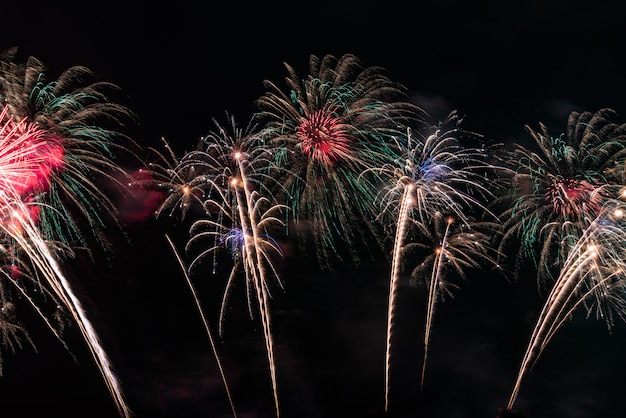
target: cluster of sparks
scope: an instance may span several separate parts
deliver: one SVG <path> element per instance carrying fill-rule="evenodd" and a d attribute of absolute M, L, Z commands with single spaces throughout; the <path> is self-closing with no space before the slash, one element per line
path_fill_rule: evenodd
<path fill-rule="evenodd" d="M 516 146 L 511 153 L 464 129 L 456 111 L 438 123 L 429 122 L 427 113 L 409 102 L 404 87 L 388 79 L 380 67 L 365 67 L 349 53 L 339 58 L 311 56 L 308 77 L 302 78 L 287 64 L 286 90 L 266 80 L 267 92 L 255 102 L 258 110 L 244 129 L 228 113 L 226 125 L 218 122 L 180 159 L 164 140 L 165 153 L 153 148 L 155 158 L 142 168 L 142 175 L 128 182 L 134 187 L 157 192 L 160 200 L 154 216 L 187 228 L 182 257 L 175 243 L 166 235 L 190 284 L 192 275 L 220 277 L 218 263 L 228 264 L 218 322 L 219 336 L 225 335 L 226 307 L 238 282 L 245 284 L 249 317 L 261 321 L 276 414 L 280 413 L 270 307 L 273 289 L 284 290 L 277 261 L 286 256 L 281 243 L 294 235 L 301 255 L 312 252 L 322 270 L 348 263 L 358 264 L 364 256 L 381 257 L 390 264 L 385 370 L 385 411 L 390 409 L 393 328 L 399 284 L 406 280 L 427 290 L 421 384 L 423 388 L 436 305 L 457 292 L 470 271 L 497 270 L 506 276 L 511 261 L 515 279 L 528 263 L 536 269 L 539 288 L 549 294 L 527 348 L 506 409 L 513 410 L 522 381 L 556 331 L 581 306 L 609 323 L 625 316 L 626 228 L 623 200 L 626 147 L 625 125 L 615 122 L 615 112 L 607 108 L 594 112 L 571 112 L 565 134 L 553 137 L 544 125 L 537 131 L 527 127 L 536 147 Z M 94 330 L 59 263 L 90 243 L 79 225 L 86 224 L 98 242 L 104 243 L 105 212 L 115 221 L 115 208 L 94 179 L 97 174 L 115 180 L 123 170 L 112 159 L 116 130 L 93 125 L 95 116 L 105 116 L 116 125 L 131 112 L 107 101 L 98 84 L 69 89 L 74 73 L 87 74 L 84 68 L 71 68 L 54 83 L 45 83 L 43 64 L 31 57 L 25 65 L 14 64 L 10 51 L 0 59 L 0 95 L 5 105 L 0 112 L 0 320 L 3 344 L 13 349 L 31 338 L 16 317 L 14 298 L 24 298 L 63 344 L 58 318 L 67 316 L 78 324 L 122 416 L 131 416 L 112 368 Z M 50 315 L 28 289 L 32 283 L 42 287 L 61 314 Z M 194 289 L 195 301 L 204 320 L 204 312 Z"/>

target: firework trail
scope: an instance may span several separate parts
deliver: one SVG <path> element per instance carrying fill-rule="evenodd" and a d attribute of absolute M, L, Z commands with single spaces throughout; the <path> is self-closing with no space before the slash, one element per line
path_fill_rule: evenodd
<path fill-rule="evenodd" d="M 513 408 L 523 379 L 532 368 L 557 330 L 571 317 L 576 309 L 584 306 L 588 312 L 595 310 L 597 318 L 605 319 L 610 330 L 616 316 L 624 320 L 626 313 L 626 280 L 626 251 L 624 244 L 626 237 L 626 223 L 624 217 L 626 207 L 622 201 L 606 200 L 595 219 L 587 221 L 588 226 L 573 245 L 569 240 L 562 242 L 566 247 L 567 255 L 559 275 L 543 307 L 532 334 L 522 361 L 517 378 L 508 402 L 507 409 Z"/>
<path fill-rule="evenodd" d="M 286 90 L 266 79 L 266 93 L 257 100 L 258 115 L 269 136 L 267 144 L 272 150 L 275 162 L 293 175 L 284 178 L 285 193 L 276 197 L 288 203 L 295 227 L 289 229 L 294 232 L 303 253 L 315 253 L 319 267 L 331 270 L 336 263 L 352 262 L 357 264 L 365 256 L 385 255 L 379 225 L 375 220 L 378 211 L 373 203 L 381 183 L 376 171 L 367 169 L 392 163 L 395 154 L 389 145 L 395 135 L 402 135 L 408 123 L 413 123 L 423 116 L 422 110 L 408 102 L 406 88 L 388 78 L 381 67 L 364 67 L 358 58 L 349 53 L 337 58 L 327 55 L 322 58 L 310 55 L 308 76 L 302 79 L 292 67 L 287 64 Z"/>
<path fill-rule="evenodd" d="M 34 264 L 53 292 L 69 311 L 71 316 L 78 325 L 84 337 L 109 390 L 112 395 L 120 415 L 126 417 L 131 416 L 131 412 L 125 402 L 121 387 L 114 373 L 107 355 L 100 342 L 96 332 L 83 309 L 79 299 L 74 293 L 70 284 L 59 267 L 56 260 L 45 242 L 38 236 L 39 232 L 36 227 L 28 222 L 22 222 L 23 231 L 19 234 L 12 233 L 3 227 L 3 232 L 8 233 L 25 252 L 30 262 Z M 26 239 L 22 234 L 26 235 Z"/>
<path fill-rule="evenodd" d="M 393 164 L 387 164 L 378 169 L 388 180 L 391 186 L 384 188 L 378 199 L 383 209 L 379 218 L 390 218 L 384 223 L 391 225 L 395 232 L 389 294 L 387 322 L 386 377 L 385 410 L 389 408 L 389 385 L 393 323 L 399 280 L 407 251 L 428 247 L 424 242 L 429 239 L 433 242 L 431 255 L 423 250 L 416 255 L 425 261 L 412 271 L 412 277 L 423 277 L 424 271 L 431 270 L 430 279 L 426 281 L 429 292 L 425 338 L 424 371 L 435 304 L 441 288 L 445 287 L 445 271 L 451 270 L 462 276 L 465 268 L 476 268 L 484 262 L 495 267 L 495 260 L 490 256 L 489 234 L 475 231 L 476 219 L 485 215 L 494 221 L 479 223 L 483 225 L 490 225 L 489 229 L 494 230 L 491 225 L 498 219 L 486 208 L 486 198 L 492 196 L 487 184 L 493 187 L 496 183 L 489 183 L 489 176 L 496 178 L 503 169 L 486 162 L 488 149 L 463 144 L 462 137 L 477 139 L 474 135 L 460 129 L 461 121 L 454 111 L 442 122 L 431 128 L 423 138 L 414 138 L 411 130 L 407 130 L 407 135 L 396 140 L 400 155 Z M 415 242 L 406 243 L 410 233 L 417 237 Z M 445 219 L 445 230 L 442 235 L 438 225 Z"/>
<path fill-rule="evenodd" d="M 233 401 L 224 371 L 222 366 L 214 339 L 207 320 L 201 305 L 195 288 L 187 273 L 187 269 L 182 259 L 179 255 L 173 242 L 166 234 L 166 238 L 171 247 L 174 252 L 185 277 L 187 283 L 191 291 L 197 308 L 209 339 L 212 350 L 215 356 L 217 365 L 221 376 L 233 415 L 236 418 L 237 416 Z"/>
<path fill-rule="evenodd" d="M 258 311 L 262 325 L 277 415 L 280 414 L 269 303 L 271 298 L 269 278 L 273 276 L 282 287 L 274 261 L 275 257 L 282 257 L 282 250 L 272 234 L 285 228 L 286 206 L 276 204 L 267 185 L 278 178 L 277 173 L 281 170 L 272 164 L 272 157 L 261 135 L 257 132 L 254 117 L 246 128 L 239 128 L 232 116 L 228 115 L 229 126 L 224 126 L 214 119 L 215 128 L 200 141 L 196 149 L 179 160 L 170 154 L 169 161 L 174 161 L 176 165 L 168 168 L 167 164 L 155 164 L 154 184 L 169 193 L 157 211 L 157 216 L 164 213 L 172 216 L 180 209 L 182 217 L 195 201 L 203 210 L 201 218 L 192 222 L 185 250 L 188 254 L 197 252 L 188 266 L 189 272 L 197 271 L 205 260 L 209 259 L 211 274 L 215 274 L 221 249 L 229 253 L 233 263 L 226 285 L 220 311 L 219 332 L 222 336 L 226 306 L 235 280 L 241 276 L 245 278 L 248 295 L 248 307 L 251 318 Z"/>
<path fill-rule="evenodd" d="M 513 190 L 500 200 L 506 200 L 505 211 L 499 216 L 503 221 L 503 233 L 498 252 L 503 255 L 514 253 L 514 273 L 517 278 L 528 260 L 537 270 L 540 289 L 553 281 L 568 254 L 567 249 L 576 242 L 589 225 L 589 220 L 596 218 L 606 199 L 611 197 L 614 192 L 610 185 L 623 184 L 623 162 L 626 155 L 626 125 L 615 122 L 616 114 L 613 110 L 604 108 L 596 112 L 571 112 L 568 118 L 566 132 L 556 137 L 551 135 L 545 125 L 541 124 L 538 132 L 526 126 L 534 141 L 534 146 L 525 147 L 516 143 L 512 163 L 515 174 L 513 178 Z"/>
<path fill-rule="evenodd" d="M 69 282 L 65 277 L 55 258 L 59 244 L 51 244 L 42 239 L 37 223 L 37 219 L 33 217 L 32 205 L 41 205 L 36 203 L 25 204 L 20 195 L 9 195 L 10 191 L 2 190 L 1 197 L 1 212 L 0 233 L 2 237 L 3 247 L 10 242 L 12 250 L 12 265 L 31 266 L 31 269 L 13 269 L 10 275 L 4 274 L 4 278 L 8 279 L 29 301 L 57 338 L 62 341 L 59 333 L 49 320 L 35 301 L 28 294 L 20 283 L 23 279 L 22 272 L 32 271 L 35 276 L 29 278 L 38 284 L 43 285 L 48 295 L 52 297 L 54 301 L 68 310 L 71 317 L 77 323 L 95 361 L 115 402 L 117 409 L 121 416 L 128 417 L 132 415 L 125 402 L 121 388 L 105 351 L 78 298 L 74 293 Z"/>
<path fill-rule="evenodd" d="M 454 216 L 437 212 L 431 222 L 427 225 L 416 223 L 418 241 L 406 244 L 403 253 L 405 258 L 424 260 L 411 271 L 412 281 L 418 283 L 423 282 L 428 290 L 427 306 L 424 337 L 424 352 L 421 379 L 421 386 L 423 390 L 424 384 L 431 333 L 436 305 L 449 297 L 454 297 L 454 291 L 460 286 L 455 283 L 455 279 L 466 279 L 468 271 L 480 271 L 485 268 L 499 270 L 492 244 L 494 233 L 497 232 L 498 222 L 478 222 L 471 219 L 469 225 L 460 224 Z"/>
<path fill-rule="evenodd" d="M 73 258 L 79 249 L 91 252 L 87 246 L 92 240 L 82 232 L 86 229 L 104 250 L 109 250 L 104 232 L 107 220 L 116 221 L 116 208 L 103 191 L 100 180 L 112 180 L 120 186 L 125 183 L 115 179 L 125 172 L 115 163 L 113 150 L 128 150 L 113 140 L 125 137 L 116 130 L 133 116 L 122 106 L 109 102 L 107 92 L 116 88 L 108 83 L 84 81 L 93 79 L 93 75 L 85 67 L 73 67 L 67 70 L 54 82 L 46 82 L 44 65 L 32 56 L 23 65 L 13 62 L 17 50 L 7 50 L 0 57 L 0 97 L 4 103 L 0 116 L 0 252 L 3 264 L 1 290 L 2 306 L 8 310 L 0 324 L 9 328 L 3 330 L 3 341 L 12 347 L 21 344 L 17 330 L 25 332 L 14 319 L 13 290 L 25 298 L 61 342 L 62 311 L 67 310 L 80 329 L 121 415 L 130 417 L 130 412 L 124 401 L 121 390 L 105 352 L 79 301 L 58 265 L 58 259 Z M 60 322 L 55 325 L 23 284 L 25 280 L 33 281 L 58 308 L 52 317 Z"/>

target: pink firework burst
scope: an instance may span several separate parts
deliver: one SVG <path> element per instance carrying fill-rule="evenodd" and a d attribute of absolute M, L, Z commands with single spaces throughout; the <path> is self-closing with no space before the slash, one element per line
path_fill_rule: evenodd
<path fill-rule="evenodd" d="M 0 188 L 5 192 L 9 190 L 25 198 L 30 195 L 40 193 L 48 190 L 52 172 L 62 170 L 64 151 L 57 138 L 36 124 L 28 122 L 26 118 L 18 121 L 8 115 L 8 106 L 5 106 L 0 114 L 0 164 L 2 174 L 0 178 Z"/>

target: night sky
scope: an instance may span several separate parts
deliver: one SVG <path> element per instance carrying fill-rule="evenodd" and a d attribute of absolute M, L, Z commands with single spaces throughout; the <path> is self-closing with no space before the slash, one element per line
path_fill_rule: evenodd
<path fill-rule="evenodd" d="M 129 2 L 84 3 L 81 8 L 34 2 L 4 6 L 0 35 L 0 49 L 18 46 L 20 57 L 34 56 L 47 65 L 50 79 L 72 65 L 83 65 L 122 88 L 127 105 L 138 117 L 134 140 L 145 147 L 158 147 L 163 136 L 178 150 L 188 150 L 212 127 L 211 118 L 229 112 L 244 120 L 252 114 L 254 100 L 264 93 L 263 80 L 283 81 L 285 61 L 305 76 L 310 55 L 354 53 L 366 65 L 380 66 L 412 92 L 413 100 L 436 117 L 458 109 L 467 127 L 500 142 L 526 141 L 525 123 L 537 128 L 540 121 L 558 131 L 565 128 L 568 112 L 612 107 L 626 121 L 625 34 L 623 7 L 608 1 L 438 2 L 351 0 L 320 1 L 311 3 L 279 2 L 172 3 L 148 7 Z M 110 355 L 136 418 L 232 417 L 209 343 L 190 291 L 163 234 L 186 234 L 149 218 L 128 223 L 127 238 L 113 236 L 119 251 L 109 264 L 95 265 L 79 258 L 66 267 Z M 272 308 L 283 418 L 379 417 L 384 405 L 384 363 L 388 266 L 377 264 L 335 273 L 300 270 L 298 260 L 289 260 L 285 267 L 285 291 L 276 290 Z M 489 275 L 472 279 L 456 296 L 437 307 L 425 389 L 419 390 L 425 295 L 416 288 L 402 288 L 394 362 L 400 364 L 392 378 L 392 418 L 493 417 L 506 402 L 541 303 L 533 282 L 513 284 Z M 593 418 L 624 410 L 626 326 L 619 323 L 611 333 L 602 322 L 580 315 L 559 331 L 520 391 L 518 403 L 529 418 Z M 0 405 L 2 417 L 117 417 L 116 410 L 76 328 L 65 330 L 71 355 L 52 337 L 33 313 L 23 315 L 37 349 L 4 350 L 4 374 L 0 379 Z M 234 301 L 224 337 L 217 341 L 240 418 L 269 418 L 274 414 L 262 337 L 257 321 L 248 319 L 244 297 Z M 209 283 L 198 278 L 194 281 L 207 313 L 215 318 L 221 294 Z M 136 203 L 119 201 L 130 220 Z"/>

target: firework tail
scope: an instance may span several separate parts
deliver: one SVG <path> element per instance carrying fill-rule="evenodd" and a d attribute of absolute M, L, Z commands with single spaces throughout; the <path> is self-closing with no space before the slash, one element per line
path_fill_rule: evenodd
<path fill-rule="evenodd" d="M 2 230 L 19 244 L 44 278 L 54 293 L 64 304 L 68 309 L 79 328 L 98 367 L 120 415 L 124 417 L 131 417 L 132 414 L 124 398 L 121 387 L 111 365 L 107 355 L 100 342 L 98 337 L 81 304 L 61 270 L 56 260 L 36 227 L 32 224 L 32 220 L 27 216 L 21 216 L 17 210 L 12 216 L 20 222 L 19 231 L 10 226 L 1 225 Z M 23 214 L 27 213 L 23 203 L 18 203 Z"/>
<path fill-rule="evenodd" d="M 428 300 L 427 317 L 425 326 L 424 345 L 424 352 L 420 388 L 423 390 L 430 336 L 436 301 L 438 295 L 437 291 L 439 282 L 442 263 L 445 254 L 447 241 L 452 223 L 449 219 L 446 223 L 446 230 L 440 247 L 436 255 L 436 258 L 431 275 Z"/>
<path fill-rule="evenodd" d="M 559 328 L 585 300 L 601 287 L 605 291 L 610 291 L 607 285 L 609 281 L 621 280 L 624 273 L 623 254 L 619 250 L 623 244 L 626 231 L 618 227 L 613 228 L 593 222 L 585 231 L 583 235 L 571 250 L 558 278 L 544 306 L 534 329 L 523 358 L 507 407 L 509 411 L 515 404 L 523 378 L 532 368 L 548 343 Z M 606 247 L 603 240 L 600 244 L 598 238 L 602 239 L 607 230 L 618 232 L 613 236 L 609 236 L 610 241 Z M 587 278 L 592 282 L 587 291 L 580 291 L 581 287 Z M 609 275 L 603 275 L 602 270 L 610 271 Z M 603 252 L 607 253 L 608 259 L 602 256 Z M 616 264 L 614 265 L 602 265 L 607 262 Z"/>
<path fill-rule="evenodd" d="M 175 247 L 170 237 L 166 234 L 166 238 L 175 255 L 183 273 L 194 300 L 197 309 L 199 313 L 209 340 L 225 389 L 233 415 L 236 418 L 237 416 L 236 412 L 225 374 L 218 354 L 214 339 L 213 337 L 205 315 L 196 292 L 195 288 L 192 283 L 182 260 Z"/>
<path fill-rule="evenodd" d="M 392 328 L 396 303 L 398 282 L 400 271 L 401 254 L 408 221 L 410 220 L 409 213 L 413 202 L 411 196 L 413 185 L 409 184 L 405 188 L 402 199 L 402 203 L 398 219 L 398 226 L 396 230 L 393 253 L 390 282 L 387 321 L 386 346 L 385 383 L 385 411 L 388 411 L 389 405 L 389 396 L 390 384 L 389 380 L 390 374 L 391 345 L 392 333 Z"/>
<path fill-rule="evenodd" d="M 238 163 L 244 202 L 242 202 L 242 195 L 237 188 L 236 194 L 240 219 L 243 231 L 251 231 L 252 237 L 249 233 L 245 233 L 244 257 L 246 274 L 251 274 L 257 298 L 263 330 L 272 384 L 275 406 L 277 417 L 280 416 L 274 354 L 269 311 L 269 294 L 267 289 L 263 257 L 261 251 L 256 248 L 256 243 L 262 242 L 262 238 L 259 233 L 255 217 L 256 210 L 252 193 L 249 188 L 243 165 L 245 161 L 237 154 L 237 159 Z"/>

